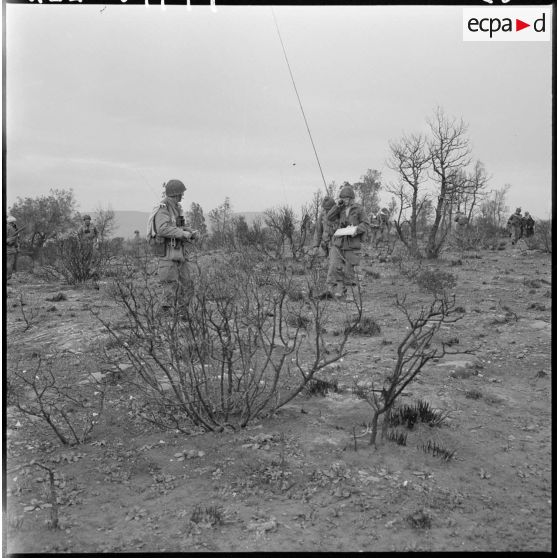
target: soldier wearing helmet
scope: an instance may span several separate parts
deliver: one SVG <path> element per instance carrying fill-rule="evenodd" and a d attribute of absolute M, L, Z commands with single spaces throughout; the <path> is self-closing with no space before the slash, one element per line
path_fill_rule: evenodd
<path fill-rule="evenodd" d="M 522 223 L 523 235 L 527 238 L 534 236 L 534 230 L 535 222 L 533 218 L 530 213 L 526 211 L 523 217 Z"/>
<path fill-rule="evenodd" d="M 521 214 L 521 209 L 519 206 L 514 213 L 510 216 L 507 222 L 507 227 L 511 237 L 512 237 L 512 245 L 516 244 L 523 235 L 523 218 Z"/>
<path fill-rule="evenodd" d="M 190 276 L 188 268 L 188 254 L 194 241 L 198 236 L 198 232 L 185 226 L 183 210 L 180 204 L 186 188 L 182 181 L 173 178 L 165 184 L 165 198 L 153 209 L 148 226 L 148 239 L 154 250 L 155 254 L 159 256 L 158 263 L 158 271 L 160 280 L 163 286 L 164 294 L 163 309 L 167 310 L 181 301 L 177 297 L 181 297 L 190 283 Z"/>
<path fill-rule="evenodd" d="M 338 298 L 346 296 L 348 287 L 356 285 L 355 268 L 360 264 L 360 252 L 363 236 L 367 233 L 368 225 L 362 206 L 356 203 L 354 189 L 346 182 L 339 193 L 339 201 L 328 211 L 327 219 L 337 224 L 337 229 L 333 236 L 332 244 L 330 253 L 328 273 L 326 281 L 328 286 L 327 294 L 332 294 Z M 348 229 L 352 232 L 347 233 L 341 229 Z"/>
<path fill-rule="evenodd" d="M 98 231 L 96 227 L 92 224 L 90 215 L 86 214 L 82 218 L 83 224 L 78 230 L 78 237 L 82 242 L 87 244 L 91 246 L 97 241 L 98 237 Z"/>
<path fill-rule="evenodd" d="M 6 262 L 7 280 L 11 279 L 13 273 L 17 271 L 17 261 L 19 250 L 19 232 L 16 218 L 10 215 L 6 219 Z"/>
<path fill-rule="evenodd" d="M 327 259 L 329 257 L 331 238 L 337 227 L 335 222 L 329 220 L 327 215 L 329 211 L 335 205 L 335 201 L 331 196 L 327 196 L 322 200 L 321 205 L 322 209 L 318 217 L 314 237 L 314 243 L 313 247 L 316 249 L 321 248 L 322 252 Z"/>

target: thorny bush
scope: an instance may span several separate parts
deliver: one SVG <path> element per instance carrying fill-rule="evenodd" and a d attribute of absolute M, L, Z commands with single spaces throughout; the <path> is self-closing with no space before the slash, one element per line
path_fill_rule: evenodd
<path fill-rule="evenodd" d="M 324 280 L 320 269 L 310 270 L 306 277 L 293 276 L 286 267 L 262 260 L 252 251 L 220 257 L 204 266 L 196 264 L 191 268 L 191 283 L 184 295 L 176 288 L 174 309 L 168 314 L 161 313 L 161 289 L 146 273 L 141 277 L 122 276 L 114 280 L 111 291 L 116 302 L 124 311 L 125 327 L 118 328 L 97 315 L 119 348 L 119 356 L 107 354 L 115 366 L 118 358 L 126 357 L 136 373 L 128 378 L 138 394 L 136 411 L 139 416 L 160 427 L 188 432 L 194 426 L 210 432 L 243 427 L 260 415 L 274 412 L 297 396 L 323 368 L 344 356 L 344 348 L 351 329 L 347 329 L 336 346 L 326 348 L 323 337 L 324 325 L 332 313 L 330 303 L 310 296 L 294 299 L 288 295 L 303 282 L 305 293 L 319 292 Z M 360 302 L 354 302 L 357 311 L 355 327 L 361 317 Z"/>

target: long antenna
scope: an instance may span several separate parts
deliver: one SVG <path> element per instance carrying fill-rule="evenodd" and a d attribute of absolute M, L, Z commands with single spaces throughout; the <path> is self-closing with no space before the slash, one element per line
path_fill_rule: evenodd
<path fill-rule="evenodd" d="M 288 59 L 284 44 L 281 36 L 278 23 L 272 6 L 271 9 L 273 17 L 282 48 L 287 65 L 293 85 L 298 101 L 306 126 L 310 139 L 315 155 L 326 190 L 327 192 L 327 186 L 314 142 L 311 133 L 308 123 L 301 101 L 296 85 L 294 78 Z"/>

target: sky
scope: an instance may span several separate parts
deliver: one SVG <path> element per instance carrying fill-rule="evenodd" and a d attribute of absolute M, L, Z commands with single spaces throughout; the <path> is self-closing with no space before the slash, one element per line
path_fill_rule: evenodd
<path fill-rule="evenodd" d="M 6 200 L 8 207 L 19 197 L 38 197 L 53 188 L 72 188 L 80 210 L 110 209 L 148 211 L 160 200 L 162 183 L 176 177 L 188 186 L 183 206 L 198 202 L 206 213 L 229 197 L 235 212 L 258 211 L 287 204 L 296 209 L 307 203 L 324 184 L 292 83 L 270 6 L 211 6 L 46 5 L 6 3 Z M 326 182 L 356 182 L 369 168 L 381 171 L 384 184 L 396 183 L 397 177 L 387 166 L 389 143 L 405 134 L 428 131 L 426 122 L 437 107 L 467 124 L 473 161 L 482 160 L 490 177 L 490 189 L 511 185 L 507 200 L 512 211 L 517 205 L 539 218 L 549 218 L 552 206 L 552 42 L 464 42 L 462 35 L 463 7 L 451 6 L 323 6 L 277 6 L 273 8 Z"/>

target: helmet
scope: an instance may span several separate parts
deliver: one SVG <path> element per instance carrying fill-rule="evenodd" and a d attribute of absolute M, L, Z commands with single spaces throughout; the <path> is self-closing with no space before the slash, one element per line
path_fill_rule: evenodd
<path fill-rule="evenodd" d="M 521 211 L 521 207 L 517 207 L 519 208 L 516 208 L 516 213 L 520 213 Z"/>
<path fill-rule="evenodd" d="M 165 185 L 165 194 L 168 196 L 174 196 L 182 194 L 186 191 L 186 188 L 182 181 L 175 179 L 170 179 Z"/>
<path fill-rule="evenodd" d="M 335 202 L 333 198 L 329 196 L 326 196 L 322 201 L 321 205 L 323 209 L 329 210 L 330 209 L 335 205 Z"/>
<path fill-rule="evenodd" d="M 91 220 L 91 219 L 90 215 L 86 214 L 82 217 L 82 220 Z"/>
<path fill-rule="evenodd" d="M 355 198 L 354 189 L 350 186 L 348 185 L 343 187 L 339 193 L 339 197 L 344 197 Z"/>
<path fill-rule="evenodd" d="M 16 218 L 10 215 L 10 216 L 7 217 L 7 222 L 10 223 L 15 223 L 17 221 Z"/>
<path fill-rule="evenodd" d="M 385 214 L 389 214 L 389 210 L 388 209 L 384 207 L 384 208 L 381 209 L 381 213 Z"/>

